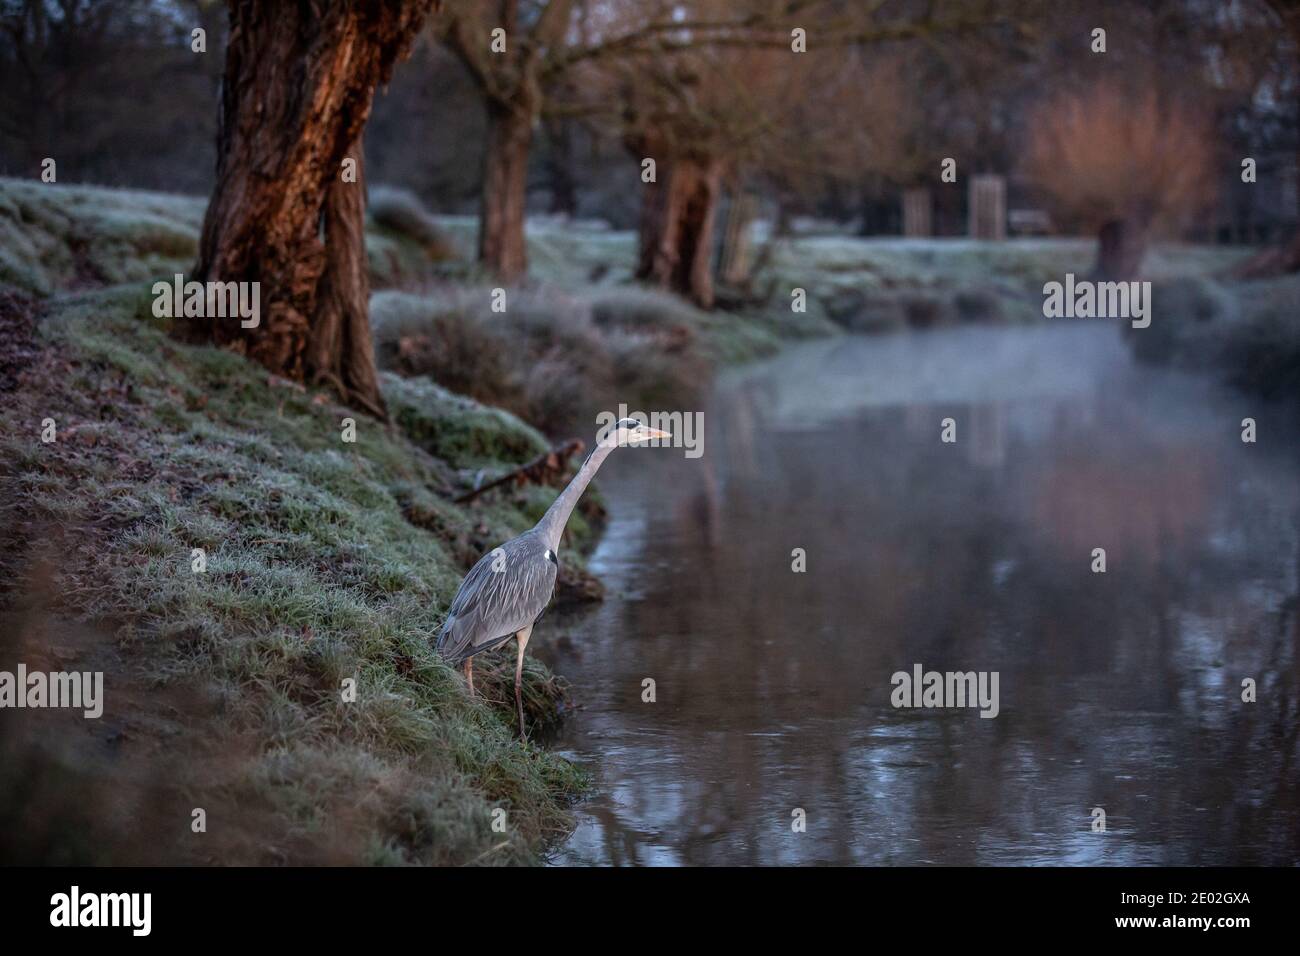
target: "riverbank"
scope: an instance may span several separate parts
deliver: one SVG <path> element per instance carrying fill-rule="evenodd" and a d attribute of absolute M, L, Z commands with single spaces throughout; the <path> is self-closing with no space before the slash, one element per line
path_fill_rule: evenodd
<path fill-rule="evenodd" d="M 554 492 L 540 487 L 460 508 L 450 501 L 482 469 L 493 471 L 526 461 L 547 446 L 541 435 L 512 416 L 442 391 L 385 375 L 384 391 L 399 424 L 389 429 L 217 349 L 181 346 L 149 317 L 148 300 L 129 284 L 26 301 L 10 294 L 3 305 L 5 341 L 23 346 L 19 364 L 10 349 L 0 443 L 8 657 L 105 672 L 106 716 L 70 734 L 32 717 L 5 740 L 5 765 L 26 770 L 5 775 L 0 807 L 29 821 L 27 830 L 9 829 L 7 858 L 105 863 L 525 862 L 567 825 L 566 803 L 583 790 L 583 777 L 566 761 L 512 736 L 512 663 L 501 656 L 477 669 L 485 701 L 469 701 L 461 679 L 436 658 L 429 643 L 464 571 L 483 551 L 532 525 Z M 563 682 L 531 660 L 525 674 L 533 724 L 555 719 L 566 698 Z M 190 831 L 192 809 L 204 808 L 209 827 L 203 837 Z M 33 829 L 30 812 L 32 802 L 52 808 Z M 356 441 L 343 441 L 344 419 L 356 417 Z M 579 516 L 574 539 L 590 540 L 590 527 Z M 504 833 L 490 827 L 497 809 L 506 811 Z"/>
<path fill-rule="evenodd" d="M 532 485 L 457 505 L 457 495 L 534 457 L 596 409 L 621 401 L 651 409 L 695 407 L 718 366 L 773 353 L 788 339 L 832 335 L 856 325 L 830 316 L 825 303 L 869 273 L 900 295 L 930 284 L 955 297 L 964 286 L 942 278 L 969 257 L 1021 255 L 982 247 L 896 251 L 886 242 L 809 249 L 801 268 L 798 243 L 778 255 L 783 278 L 739 312 L 701 312 L 668 295 L 629 285 L 632 235 L 542 221 L 529 226 L 535 280 L 504 290 L 505 312 L 492 311 L 494 287 L 460 256 L 463 224 L 378 195 L 367 230 L 375 337 L 391 428 L 219 350 L 180 344 L 151 309 L 150 285 L 191 268 L 204 209 L 200 198 L 0 180 L 0 562 L 5 656 L 35 666 L 105 673 L 105 717 L 70 724 L 29 712 L 0 743 L 8 773 L 0 784 L 0 817 L 25 820 L 24 828 L 1 826 L 4 860 L 112 863 L 243 862 L 528 863 L 570 825 L 569 806 L 586 789 L 586 776 L 559 755 L 513 739 L 512 663 L 505 652 L 475 670 L 487 699 L 473 702 L 428 645 L 465 570 L 486 550 L 535 523 L 556 490 Z M 582 568 L 605 517 L 595 490 L 572 520 L 558 599 L 589 600 L 600 588 Z M 554 720 L 569 706 L 564 682 L 530 655 L 525 671 L 528 718 L 538 726 Z M 809 313 L 793 313 L 783 282 L 815 289 Z M 356 420 L 355 443 L 343 437 L 346 418 Z"/>
<path fill-rule="evenodd" d="M 1145 363 L 1189 370 L 1217 378 L 1251 396 L 1294 405 L 1300 394 L 1300 276 L 1286 275 L 1263 279 L 1237 280 L 1220 277 L 1188 277 L 1154 284 L 1151 297 L 1159 313 L 1150 328 L 1125 332 L 1136 356 Z"/>
<path fill-rule="evenodd" d="M 203 204 L 188 197 L 0 183 L 0 338 L 5 346 L 0 378 L 0 515 L 5 655 L 37 667 L 104 672 L 104 717 L 71 724 L 42 711 L 6 717 L 0 815 L 24 825 L 0 826 L 5 861 L 85 863 L 524 863 L 565 829 L 585 777 L 565 760 L 513 737 L 513 663 L 503 654 L 477 668 L 482 700 L 468 700 L 461 680 L 436 658 L 429 643 L 464 572 L 482 552 L 533 524 L 556 492 L 535 486 L 457 506 L 452 500 L 478 479 L 528 461 L 549 446 L 543 435 L 514 416 L 422 381 L 384 373 L 382 386 L 396 424 L 388 428 L 218 349 L 180 345 L 150 309 L 150 282 L 189 268 Z M 535 727 L 557 719 L 567 699 L 564 683 L 531 657 L 525 670 L 526 708 Z M 595 497 L 570 523 L 571 565 L 592 542 L 601 511 Z M 407 270 L 424 254 L 407 238 L 386 235 L 376 243 L 385 262 L 396 248 Z M 345 419 L 355 419 L 355 442 L 344 440 Z"/>

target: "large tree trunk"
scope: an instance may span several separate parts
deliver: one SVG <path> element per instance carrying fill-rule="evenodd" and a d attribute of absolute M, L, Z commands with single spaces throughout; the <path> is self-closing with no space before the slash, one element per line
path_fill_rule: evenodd
<path fill-rule="evenodd" d="M 361 160 L 359 145 L 376 86 L 387 81 L 395 62 L 404 56 L 435 0 L 376 0 L 318 5 L 267 0 L 228 0 L 231 27 L 223 84 L 216 184 L 205 217 L 195 278 L 200 281 L 260 282 L 260 325 L 245 330 L 238 319 L 207 317 L 195 321 L 193 331 L 201 338 L 239 351 L 280 375 L 303 382 L 311 375 L 333 384 L 344 401 L 382 415 L 369 338 L 363 225 L 364 183 L 342 181 L 343 159 Z"/>
<path fill-rule="evenodd" d="M 713 230 L 721 187 L 722 162 L 709 157 L 683 156 L 669 160 L 660 160 L 657 169 L 657 182 L 646 184 L 640 228 L 640 249 L 637 276 L 685 296 L 703 308 L 711 308 L 714 301 L 712 266 Z"/>
<path fill-rule="evenodd" d="M 1096 281 L 1127 281 L 1137 278 L 1147 249 L 1147 230 L 1142 222 L 1136 218 L 1110 220 L 1102 226 L 1099 232 L 1098 253 L 1092 276 Z"/>
<path fill-rule="evenodd" d="M 484 161 L 483 192 L 480 206 L 479 261 L 503 282 L 516 282 L 527 274 L 527 255 L 525 233 L 528 159 L 532 141 L 532 110 L 526 100 L 506 103 L 489 98 L 487 143 Z"/>
<path fill-rule="evenodd" d="M 307 350 L 307 371 L 311 381 L 331 386 L 341 395 L 350 396 L 356 405 L 380 419 L 387 419 L 387 411 L 378 386 L 368 312 L 369 290 L 368 263 L 364 244 L 365 202 L 362 140 L 358 139 L 349 153 L 357 162 L 357 183 L 345 183 L 338 179 L 331 182 L 327 192 L 323 218 L 326 264 L 317 291 L 315 320 Z"/>

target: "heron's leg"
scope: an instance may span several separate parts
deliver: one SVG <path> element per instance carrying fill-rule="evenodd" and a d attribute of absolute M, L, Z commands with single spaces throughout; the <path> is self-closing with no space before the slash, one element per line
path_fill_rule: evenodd
<path fill-rule="evenodd" d="M 531 624 L 527 629 L 517 632 L 516 636 L 518 649 L 517 662 L 515 678 L 515 692 L 520 729 L 520 738 L 526 740 L 521 688 L 522 680 L 522 671 L 525 649 L 531 633 Z"/>
<path fill-rule="evenodd" d="M 474 694 L 472 661 L 472 657 L 466 659 L 465 670 L 465 675 L 467 680 L 469 694 L 472 699 Z"/>

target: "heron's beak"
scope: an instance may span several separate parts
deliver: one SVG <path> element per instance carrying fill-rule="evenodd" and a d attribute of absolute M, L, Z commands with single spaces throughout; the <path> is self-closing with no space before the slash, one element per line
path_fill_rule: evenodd
<path fill-rule="evenodd" d="M 672 437 L 670 433 L 660 430 L 648 427 L 644 428 L 645 437 L 648 439 L 669 439 Z"/>

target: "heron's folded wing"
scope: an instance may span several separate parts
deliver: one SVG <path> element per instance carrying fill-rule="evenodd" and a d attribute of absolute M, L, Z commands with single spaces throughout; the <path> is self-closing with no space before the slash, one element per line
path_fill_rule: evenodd
<path fill-rule="evenodd" d="M 485 647 L 506 639 L 535 621 L 550 600 L 555 580 L 555 565 L 544 557 L 544 551 L 533 554 L 531 550 L 501 555 L 491 552 L 479 560 L 467 575 L 452 604 L 438 644 L 439 653 L 451 662 L 459 661 Z"/>

